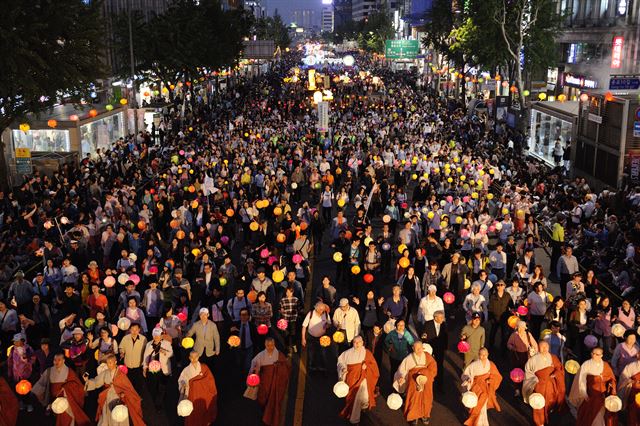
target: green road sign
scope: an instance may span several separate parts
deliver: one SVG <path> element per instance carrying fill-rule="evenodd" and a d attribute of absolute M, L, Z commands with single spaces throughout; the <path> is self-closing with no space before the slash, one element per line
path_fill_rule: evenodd
<path fill-rule="evenodd" d="M 386 40 L 385 45 L 385 57 L 388 59 L 415 59 L 419 53 L 420 49 L 419 40 Z"/>

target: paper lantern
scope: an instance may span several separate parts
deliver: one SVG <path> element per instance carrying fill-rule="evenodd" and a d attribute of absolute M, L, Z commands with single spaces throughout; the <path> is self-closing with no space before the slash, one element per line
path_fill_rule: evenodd
<path fill-rule="evenodd" d="M 65 412 L 66 412 L 69 407 L 69 404 L 67 398 L 63 397 L 58 397 L 52 402 L 51 407 L 51 409 L 54 414 L 61 414 Z"/>
<path fill-rule="evenodd" d="M 183 312 L 179 312 L 176 316 L 181 322 L 185 322 L 187 319 L 187 317 L 185 313 Z"/>
<path fill-rule="evenodd" d="M 250 290 L 247 295 L 247 299 L 252 303 L 256 303 L 255 302 L 257 298 L 257 292 L 254 290 Z"/>
<path fill-rule="evenodd" d="M 322 347 L 326 347 L 330 346 L 331 342 L 331 338 L 328 336 L 325 335 L 320 337 L 319 342 L 321 346 Z"/>
<path fill-rule="evenodd" d="M 130 328 L 131 322 L 128 317 L 123 317 L 118 320 L 117 325 L 119 329 L 125 331 L 129 329 Z"/>
<path fill-rule="evenodd" d="M 526 98 L 527 97 L 530 95 L 530 91 L 525 89 L 523 92 L 523 94 Z"/>
<path fill-rule="evenodd" d="M 587 102 L 589 99 L 589 95 L 585 93 L 582 93 L 580 96 L 580 100 L 583 102 Z"/>
<path fill-rule="evenodd" d="M 470 349 L 470 344 L 466 341 L 462 340 L 457 344 L 457 348 L 460 353 L 465 353 L 469 351 Z"/>
<path fill-rule="evenodd" d="M 123 273 L 118 276 L 118 282 L 123 285 L 126 284 L 127 281 L 129 281 L 129 275 L 125 273 Z"/>
<path fill-rule="evenodd" d="M 77 114 L 73 114 L 69 116 L 69 120 L 72 121 L 79 121 L 79 116 Z"/>
<path fill-rule="evenodd" d="M 636 393 L 635 400 L 635 402 L 636 406 L 640 407 L 640 393 Z"/>
<path fill-rule="evenodd" d="M 347 56 L 343 57 L 343 62 L 344 66 L 348 67 L 352 67 L 353 66 L 355 62 L 355 58 L 351 55 L 345 55 Z"/>
<path fill-rule="evenodd" d="M 189 337 L 184 337 L 181 342 L 181 346 L 186 349 L 190 349 L 193 348 L 194 344 L 195 343 L 193 338 Z"/>
<path fill-rule="evenodd" d="M 353 265 L 351 269 L 351 273 L 354 275 L 358 275 L 360 272 L 360 267 L 357 265 Z"/>
<path fill-rule="evenodd" d="M 283 233 L 279 233 L 276 238 L 277 242 L 282 243 L 284 243 L 286 240 L 286 235 Z"/>
<path fill-rule="evenodd" d="M 388 251 L 391 250 L 391 246 L 390 243 L 386 242 L 384 243 L 383 243 L 381 247 L 384 251 Z"/>
<path fill-rule="evenodd" d="M 622 402 L 620 398 L 616 395 L 611 395 L 605 398 L 605 402 L 604 404 L 607 411 L 615 413 L 615 412 L 619 412 L 622 408 Z"/>
<path fill-rule="evenodd" d="M 175 235 L 178 240 L 180 240 L 184 239 L 186 235 L 184 230 L 178 230 Z"/>
<path fill-rule="evenodd" d="M 625 332 L 625 329 L 623 325 L 618 323 L 617 323 L 613 325 L 611 329 L 611 333 L 615 336 L 619 338 L 623 336 Z"/>
<path fill-rule="evenodd" d="M 391 216 L 389 215 L 384 215 L 382 219 L 383 221 L 383 223 L 390 223 L 391 221 Z"/>
<path fill-rule="evenodd" d="M 88 115 L 91 117 L 96 117 L 98 115 L 98 111 L 94 109 L 90 109 L 92 110 L 89 110 Z"/>
<path fill-rule="evenodd" d="M 111 417 L 114 422 L 119 423 L 127 421 L 129 416 L 128 414 L 128 410 L 126 406 L 122 404 L 119 404 L 114 407 L 111 412 Z"/>
<path fill-rule="evenodd" d="M 447 292 L 443 295 L 443 299 L 445 303 L 450 304 L 454 303 L 455 299 L 455 297 L 453 293 L 451 292 Z"/>
<path fill-rule="evenodd" d="M 128 367 L 125 365 L 120 365 L 117 367 L 120 372 L 126 375 L 127 373 L 128 375 Z"/>
<path fill-rule="evenodd" d="M 240 336 L 232 335 L 228 338 L 227 344 L 228 342 L 229 346 L 235 348 L 240 346 L 241 342 Z"/>
<path fill-rule="evenodd" d="M 528 313 L 528 308 L 524 306 L 519 306 L 517 309 L 517 313 L 522 316 L 526 316 Z"/>
<path fill-rule="evenodd" d="M 277 270 L 272 273 L 272 280 L 277 283 L 279 283 L 283 281 L 284 279 L 284 272 L 281 270 Z"/>
<path fill-rule="evenodd" d="M 509 317 L 507 322 L 509 326 L 510 327 L 514 329 L 516 328 L 518 323 L 520 320 L 519 316 L 513 315 Z"/>
<path fill-rule="evenodd" d="M 133 282 L 136 285 L 138 285 L 141 280 L 139 276 L 137 274 L 133 274 L 129 276 L 129 280 Z"/>
<path fill-rule="evenodd" d="M 333 335 L 333 341 L 337 343 L 343 343 L 345 339 L 345 335 L 344 332 L 340 331 L 336 331 Z"/>
<path fill-rule="evenodd" d="M 283 212 L 281 207 L 275 207 L 273 211 L 273 213 L 275 216 L 279 216 L 282 215 Z"/>
<path fill-rule="evenodd" d="M 400 244 L 398 247 L 398 252 L 399 254 L 403 254 L 403 253 L 407 248 L 407 246 L 403 244 Z"/>
<path fill-rule="evenodd" d="M 337 202 L 338 207 L 343 208 L 345 204 L 345 200 L 341 198 Z"/>
<path fill-rule="evenodd" d="M 523 370 L 519 368 L 513 368 L 515 369 L 511 370 L 510 375 L 511 380 L 515 383 L 521 383 L 524 379 L 525 375 Z"/>
<path fill-rule="evenodd" d="M 226 211 L 226 215 L 229 217 L 233 217 L 234 213 L 235 213 L 233 209 L 227 209 Z"/>
<path fill-rule="evenodd" d="M 593 335 L 586 335 L 584 339 L 584 343 L 587 348 L 591 349 L 595 347 L 597 345 L 598 341 L 597 337 L 596 337 Z"/>
<path fill-rule="evenodd" d="M 16 391 L 17 394 L 22 395 L 26 395 L 31 391 L 32 387 L 31 383 L 27 380 L 22 379 L 18 382 L 15 387 Z"/>
<path fill-rule="evenodd" d="M 249 228 L 250 230 L 255 232 L 256 231 L 259 229 L 259 224 L 257 222 L 253 221 L 252 221 L 249 226 Z"/>
<path fill-rule="evenodd" d="M 464 284 L 464 289 L 469 289 L 471 285 L 471 283 L 469 279 L 465 279 Z"/>
<path fill-rule="evenodd" d="M 220 285 L 221 286 L 223 287 L 227 285 L 227 279 L 225 277 L 222 277 L 219 279 Z"/>
<path fill-rule="evenodd" d="M 251 374 L 247 377 L 246 384 L 249 386 L 254 387 L 259 385 L 260 383 L 260 377 L 256 374 Z"/>
<path fill-rule="evenodd" d="M 51 119 L 47 121 L 47 125 L 52 128 L 58 127 L 57 126 L 57 121 L 55 119 Z"/>
<path fill-rule="evenodd" d="M 395 393 L 391 393 L 387 398 L 387 406 L 392 410 L 397 410 L 401 407 L 403 402 L 402 398 L 399 394 Z"/>
<path fill-rule="evenodd" d="M 108 111 L 112 111 L 114 107 L 112 106 L 114 105 L 108 104 L 105 107 L 105 109 Z"/>
<path fill-rule="evenodd" d="M 473 392 L 469 391 L 462 393 L 462 402 L 465 407 L 469 409 L 472 409 L 476 407 L 478 403 L 478 399 L 477 395 Z"/>
<path fill-rule="evenodd" d="M 410 260 L 408 258 L 404 257 L 403 257 L 399 259 L 398 264 L 403 268 L 408 268 L 410 264 Z"/>
<path fill-rule="evenodd" d="M 364 282 L 368 284 L 372 283 L 374 279 L 374 277 L 372 274 L 368 273 L 365 273 L 363 277 Z"/>
<path fill-rule="evenodd" d="M 178 404 L 177 409 L 177 414 L 181 417 L 188 417 L 193 411 L 193 404 L 190 400 L 186 399 L 182 399 Z"/>
<path fill-rule="evenodd" d="M 127 99 L 123 98 L 121 99 L 119 100 L 121 101 L 119 101 L 121 105 L 126 105 L 128 103 Z"/>
<path fill-rule="evenodd" d="M 534 410 L 537 409 L 543 409 L 545 406 L 545 399 L 543 395 L 539 393 L 534 393 L 529 396 L 529 404 Z"/>
<path fill-rule="evenodd" d="M 95 318 L 87 318 L 84 323 L 86 328 L 89 329 L 95 324 L 96 320 Z"/>
<path fill-rule="evenodd" d="M 27 123 L 23 123 L 19 125 L 19 129 L 24 132 L 26 133 L 27 132 L 30 130 L 30 125 Z"/>
<path fill-rule="evenodd" d="M 277 321 L 277 328 L 280 330 L 286 330 L 288 327 L 288 321 L 285 319 L 283 318 Z"/>
<path fill-rule="evenodd" d="M 257 326 L 257 331 L 259 335 L 266 335 L 268 332 L 268 326 L 264 324 L 261 324 Z"/>
<path fill-rule="evenodd" d="M 197 200 L 193 200 L 190 204 L 191 208 L 193 209 L 197 209 L 198 205 L 199 207 L 199 202 Z"/>
<path fill-rule="evenodd" d="M 543 339 L 548 335 L 549 335 L 553 332 L 549 329 L 543 329 L 540 334 L 540 338 Z"/>
<path fill-rule="evenodd" d="M 302 255 L 298 254 L 294 254 L 292 258 L 293 263 L 298 264 L 302 263 L 303 259 Z"/>
<path fill-rule="evenodd" d="M 116 282 L 116 281 L 115 277 L 111 276 L 107 276 L 103 281 L 105 287 L 110 288 L 114 286 Z"/>
<path fill-rule="evenodd" d="M 313 95 L 313 100 L 315 104 L 322 102 L 322 100 L 323 96 L 321 91 L 315 91 Z"/>
<path fill-rule="evenodd" d="M 343 398 L 347 396 L 349 391 L 349 387 L 346 382 L 342 381 L 338 381 L 333 387 L 333 391 L 335 395 L 339 398 Z"/>
<path fill-rule="evenodd" d="M 152 360 L 148 365 L 148 370 L 152 373 L 157 373 L 161 370 L 162 366 L 159 360 Z"/>

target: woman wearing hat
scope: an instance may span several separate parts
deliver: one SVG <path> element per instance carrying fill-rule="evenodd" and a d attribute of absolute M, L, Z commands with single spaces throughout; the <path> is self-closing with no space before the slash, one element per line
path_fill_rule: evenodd
<path fill-rule="evenodd" d="M 13 345 L 8 352 L 7 367 L 8 377 L 10 381 L 14 385 L 22 380 L 28 380 L 32 377 L 33 365 L 36 360 L 35 354 L 33 350 L 25 341 L 25 335 L 18 333 L 13 336 Z M 25 405 L 28 412 L 33 412 L 33 407 L 31 403 L 30 394 L 19 396 L 20 402 L 20 409 L 23 409 Z"/>
<path fill-rule="evenodd" d="M 507 348 L 510 353 L 510 363 L 512 369 L 518 368 L 524 370 L 525 365 L 529 358 L 538 352 L 538 346 L 536 341 L 532 334 L 527 329 L 527 324 L 523 321 L 519 321 L 516 329 L 511 335 L 507 343 Z M 520 395 L 521 384 L 516 384 L 516 388 L 515 395 L 518 396 Z"/>

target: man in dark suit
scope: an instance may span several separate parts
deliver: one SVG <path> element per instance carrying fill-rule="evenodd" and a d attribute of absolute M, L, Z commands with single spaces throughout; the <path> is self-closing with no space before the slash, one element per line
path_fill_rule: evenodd
<path fill-rule="evenodd" d="M 435 381 L 438 390 L 443 390 L 444 365 L 445 353 L 448 346 L 448 331 L 445 321 L 445 315 L 444 311 L 436 311 L 434 314 L 434 319 L 426 322 L 425 324 L 423 336 L 423 342 L 425 342 L 425 334 L 426 336 L 426 342 L 433 348 L 433 356 L 436 360 L 438 369 L 437 375 Z"/>
<path fill-rule="evenodd" d="M 383 332 L 382 325 L 377 322 L 371 329 L 366 330 L 365 335 L 366 349 L 372 352 L 374 358 L 379 365 L 381 365 L 382 361 L 383 344 L 385 336 Z"/>

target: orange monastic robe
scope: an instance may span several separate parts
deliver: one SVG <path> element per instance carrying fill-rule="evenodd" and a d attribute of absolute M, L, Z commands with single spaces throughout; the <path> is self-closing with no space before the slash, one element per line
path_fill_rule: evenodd
<path fill-rule="evenodd" d="M 283 399 L 288 388 L 291 367 L 286 357 L 279 351 L 277 361 L 270 365 L 261 365 L 259 374 L 260 378 L 257 400 L 264 412 L 262 419 L 263 423 L 269 426 L 274 426 L 280 424 L 281 415 L 281 411 Z"/>
<path fill-rule="evenodd" d="M 433 383 L 437 373 L 437 365 L 435 359 L 429 354 L 425 352 L 426 361 L 426 365 L 422 366 L 417 366 L 408 371 L 405 379 L 407 383 L 404 416 L 408 422 L 424 418 L 429 418 L 433 403 Z M 420 391 L 418 388 L 417 379 L 419 375 L 427 376 L 427 382 Z"/>
<path fill-rule="evenodd" d="M 102 414 L 103 407 L 107 400 L 110 387 L 113 386 L 116 393 L 120 398 L 123 404 L 127 407 L 130 421 L 132 422 L 134 426 L 146 426 L 143 417 L 141 403 L 141 399 L 139 395 L 132 385 L 127 376 L 119 370 L 117 368 L 111 385 L 105 385 L 105 389 L 101 391 L 98 397 L 98 408 L 96 416 L 96 420 L 97 422 Z"/>
<path fill-rule="evenodd" d="M 349 387 L 349 393 L 347 394 L 345 408 L 341 411 L 340 416 L 346 419 L 350 418 L 356 398 L 362 382 L 366 379 L 367 390 L 368 394 L 368 409 L 370 410 L 376 407 L 375 390 L 379 377 L 379 368 L 371 352 L 365 349 L 365 354 L 364 363 L 350 364 L 347 365 L 347 373 L 345 381 Z M 365 364 L 366 368 L 362 369 Z"/>
<path fill-rule="evenodd" d="M 616 379 L 612 370 L 608 363 L 605 362 L 601 375 L 587 375 L 587 389 L 588 401 L 583 402 L 578 409 L 576 425 L 581 426 L 588 426 L 592 425 L 594 420 L 600 411 L 604 406 L 604 401 L 608 394 L 616 394 Z M 616 426 L 618 422 L 617 414 L 609 412 L 605 408 L 604 415 L 605 426 Z"/>
<path fill-rule="evenodd" d="M 193 404 L 193 412 L 185 419 L 184 426 L 199 426 L 213 424 L 217 417 L 217 388 L 215 379 L 209 368 L 204 364 L 200 362 L 201 373 L 189 380 L 189 385 L 188 398 Z"/>
<path fill-rule="evenodd" d="M 535 385 L 534 392 L 542 394 L 545 399 L 545 407 L 542 409 L 533 409 L 533 415 L 534 423 L 539 426 L 547 424 L 549 420 L 549 412 L 553 410 L 560 410 L 564 408 L 565 404 L 565 389 L 564 369 L 559 359 L 553 354 L 552 359 L 553 365 L 542 369 L 535 372 L 539 382 Z"/>
<path fill-rule="evenodd" d="M 16 425 L 19 408 L 18 400 L 16 396 L 9 385 L 3 377 L 0 377 L 0 426 L 14 426 Z"/>
<path fill-rule="evenodd" d="M 502 380 L 502 376 L 498 371 L 494 363 L 490 361 L 489 373 L 484 374 L 473 377 L 473 383 L 470 390 L 476 394 L 478 398 L 478 403 L 470 412 L 469 418 L 463 423 L 467 426 L 475 426 L 479 419 L 484 406 L 488 409 L 494 408 L 499 412 L 501 408 L 497 400 L 496 392 L 500 385 Z"/>

